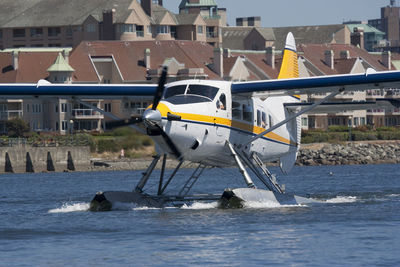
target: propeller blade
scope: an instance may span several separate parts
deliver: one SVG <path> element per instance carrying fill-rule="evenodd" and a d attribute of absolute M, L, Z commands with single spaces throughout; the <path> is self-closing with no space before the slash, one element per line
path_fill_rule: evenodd
<path fill-rule="evenodd" d="M 134 124 L 140 123 L 143 121 L 142 117 L 131 117 L 130 119 L 120 120 L 109 122 L 106 123 L 106 129 L 111 129 L 119 127 L 128 126 Z"/>
<path fill-rule="evenodd" d="M 158 125 L 156 125 L 158 133 L 161 135 L 168 146 L 173 154 L 175 155 L 177 159 L 181 159 L 182 154 L 181 153 L 170 138 L 162 128 Z"/>
<path fill-rule="evenodd" d="M 155 95 L 153 101 L 152 109 L 155 110 L 156 110 L 159 103 L 162 97 L 164 90 L 167 77 L 168 69 L 166 66 L 164 66 L 159 80 L 158 87 Z"/>

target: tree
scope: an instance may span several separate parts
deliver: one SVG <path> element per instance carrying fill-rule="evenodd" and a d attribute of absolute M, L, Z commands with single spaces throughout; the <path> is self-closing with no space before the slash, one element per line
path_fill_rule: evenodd
<path fill-rule="evenodd" d="M 24 137 L 24 134 L 30 132 L 30 127 L 20 118 L 13 118 L 15 119 L 8 120 L 6 123 L 6 129 L 9 137 Z"/>

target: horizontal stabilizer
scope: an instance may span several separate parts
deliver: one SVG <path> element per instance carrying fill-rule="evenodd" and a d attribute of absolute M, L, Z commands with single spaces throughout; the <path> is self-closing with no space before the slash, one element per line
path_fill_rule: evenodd
<path fill-rule="evenodd" d="M 332 113 L 346 111 L 360 110 L 377 109 L 391 109 L 400 108 L 400 100 L 396 99 L 376 99 L 375 101 L 343 102 L 329 102 L 323 103 L 306 113 L 309 114 Z M 304 109 L 309 107 L 315 103 L 285 103 L 284 105 L 287 109 L 298 112 Z"/>

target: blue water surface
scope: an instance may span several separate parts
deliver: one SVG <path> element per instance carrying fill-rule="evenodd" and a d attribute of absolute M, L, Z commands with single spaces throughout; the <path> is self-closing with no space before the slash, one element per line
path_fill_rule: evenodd
<path fill-rule="evenodd" d="M 97 191 L 116 190 L 132 190 L 140 177 L 141 171 L 72 173 L 52 173 L 0 175 L 0 266 L 108 266 L 128 265 L 133 266 L 281 266 L 400 266 L 400 165 L 364 165 L 351 166 L 295 167 L 290 175 L 283 176 L 277 168 L 272 168 L 281 183 L 286 184 L 286 190 L 301 195 L 319 199 L 321 203 L 304 206 L 281 206 L 268 203 L 250 203 L 246 208 L 238 210 L 217 210 L 215 203 L 197 203 L 179 208 L 172 207 L 157 209 L 129 206 L 117 207 L 109 212 L 94 213 L 86 211 L 90 201 Z M 193 193 L 222 193 L 224 188 L 244 187 L 243 179 L 237 169 L 212 169 L 205 172 L 193 189 Z M 186 169 L 181 171 L 170 187 L 169 194 L 178 189 L 193 170 Z M 158 170 L 148 185 L 148 193 L 156 192 Z"/>

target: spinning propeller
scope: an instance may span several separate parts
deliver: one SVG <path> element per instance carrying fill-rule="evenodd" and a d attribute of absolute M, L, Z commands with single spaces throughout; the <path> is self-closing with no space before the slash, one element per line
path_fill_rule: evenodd
<path fill-rule="evenodd" d="M 161 114 L 157 107 L 163 95 L 167 78 L 168 68 L 164 66 L 161 74 L 156 92 L 154 96 L 153 101 L 152 108 L 148 109 L 144 112 L 142 117 L 133 116 L 129 119 L 125 120 L 120 120 L 112 122 L 107 123 L 106 127 L 110 129 L 111 128 L 126 126 L 134 124 L 143 122 L 146 126 L 148 135 L 153 136 L 161 135 L 171 151 L 178 159 L 182 156 L 178 149 L 167 134 L 162 128 L 161 124 L 162 120 Z M 178 115 L 168 113 L 167 117 L 169 121 L 175 120 L 179 120 L 182 118 Z"/>

